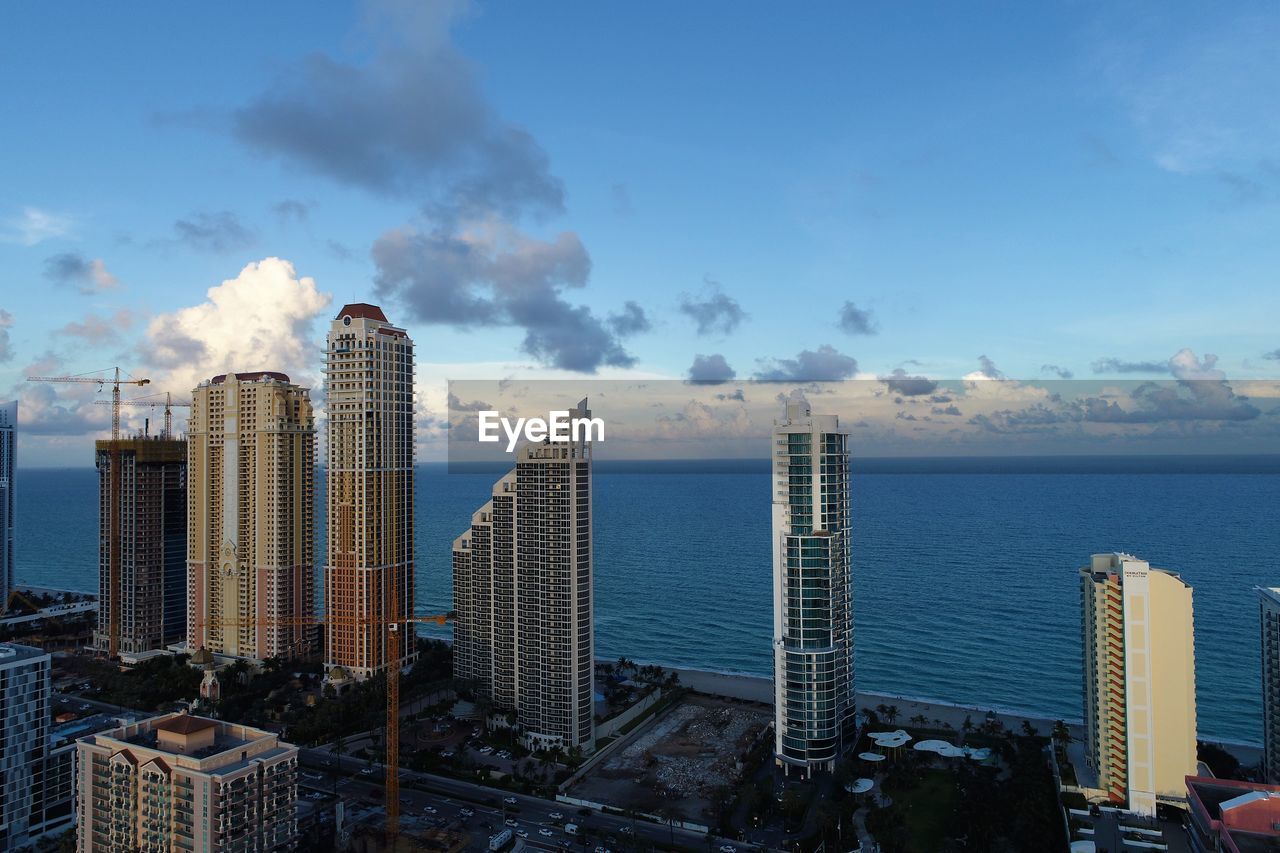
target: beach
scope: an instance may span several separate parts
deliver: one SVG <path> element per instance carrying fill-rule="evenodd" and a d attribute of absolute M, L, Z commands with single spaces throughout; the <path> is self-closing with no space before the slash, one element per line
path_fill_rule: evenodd
<path fill-rule="evenodd" d="M 897 707 L 897 717 L 891 725 L 886 720 L 881 728 L 909 727 L 917 725 L 912 719 L 922 716 L 928 721 L 925 727 L 934 728 L 950 726 L 958 731 L 967 717 L 976 728 L 986 721 L 989 713 L 993 713 L 1002 725 L 1014 731 L 1021 731 L 1024 722 L 1029 722 L 1041 735 L 1048 735 L 1057 720 L 1007 709 L 995 709 L 961 705 L 942 701 L 858 691 L 857 696 L 858 709 L 875 709 L 880 705 Z M 726 673 L 704 670 L 667 667 L 679 675 L 681 684 L 702 693 L 772 705 L 773 701 L 773 679 L 759 676 Z M 1255 745 L 1226 742 L 1220 744 L 1246 766 L 1257 764 L 1261 757 L 1261 749 Z M 1085 737 L 1081 719 L 1065 719 L 1072 738 L 1080 742 Z"/>

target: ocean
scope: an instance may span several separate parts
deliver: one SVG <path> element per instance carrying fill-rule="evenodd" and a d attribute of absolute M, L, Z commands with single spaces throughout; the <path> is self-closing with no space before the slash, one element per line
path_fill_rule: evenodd
<path fill-rule="evenodd" d="M 1198 712 L 1201 737 L 1253 744 L 1260 742 L 1261 702 L 1255 585 L 1280 585 L 1280 473 L 1251 474 L 1248 464 L 1206 467 L 1207 473 L 1148 473 L 1161 466 L 1071 465 L 991 466 L 865 465 L 853 479 L 856 676 L 858 689 L 1068 719 L 1082 717 L 1078 570 L 1094 552 L 1126 551 L 1181 574 L 1195 589 Z M 768 471 L 758 465 L 599 465 L 594 479 L 597 654 L 677 666 L 768 676 L 771 667 L 770 494 Z M 90 469 L 18 469 L 18 579 L 36 586 L 97 591 L 96 471 Z M 441 464 L 417 468 L 417 606 L 422 613 L 444 612 L 451 607 L 450 547 L 497 477 L 491 473 L 451 473 Z M 447 637 L 447 627 L 423 632 Z"/>

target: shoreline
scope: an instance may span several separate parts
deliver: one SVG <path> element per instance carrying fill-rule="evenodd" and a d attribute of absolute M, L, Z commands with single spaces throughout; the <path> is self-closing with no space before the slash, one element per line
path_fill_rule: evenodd
<path fill-rule="evenodd" d="M 885 727 L 910 726 L 912 718 L 921 715 L 927 718 L 929 727 L 936 727 L 935 720 L 959 730 L 967 716 L 975 726 L 981 725 L 991 712 L 1007 728 L 1018 731 L 1026 720 L 1043 735 L 1048 735 L 1057 719 L 1064 719 L 1073 738 L 1083 739 L 1083 721 L 1079 718 L 1050 718 L 1031 711 L 1016 709 L 967 705 L 943 700 L 894 694 L 856 691 L 858 708 L 874 708 L 881 704 L 898 706 L 898 715 L 893 724 L 886 723 Z M 773 679 L 764 676 L 680 667 L 664 666 L 666 670 L 678 673 L 682 685 L 705 694 L 773 705 Z M 1247 766 L 1260 762 L 1262 749 L 1260 744 L 1220 740 L 1205 740 L 1221 746 Z"/>

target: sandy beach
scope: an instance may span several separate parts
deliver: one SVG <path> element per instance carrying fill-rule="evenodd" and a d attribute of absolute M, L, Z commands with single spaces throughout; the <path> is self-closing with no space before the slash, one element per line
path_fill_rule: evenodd
<path fill-rule="evenodd" d="M 967 716 L 975 726 L 982 725 L 990 711 L 995 710 L 995 717 L 1007 728 L 1020 731 L 1024 721 L 1029 722 L 1039 733 L 1048 735 L 1056 720 L 1007 710 L 984 708 L 884 694 L 857 692 L 858 707 L 875 709 L 879 705 L 896 706 L 898 713 L 894 726 L 911 726 L 913 717 L 924 716 L 932 728 L 946 723 L 959 730 Z M 699 692 L 771 705 L 773 701 L 772 679 L 757 676 L 668 667 L 679 674 L 681 683 Z M 1252 744 L 1222 743 L 1224 747 L 1246 765 L 1257 764 L 1262 751 Z M 1065 719 L 1073 738 L 1082 739 L 1084 735 L 1082 722 L 1078 719 Z"/>

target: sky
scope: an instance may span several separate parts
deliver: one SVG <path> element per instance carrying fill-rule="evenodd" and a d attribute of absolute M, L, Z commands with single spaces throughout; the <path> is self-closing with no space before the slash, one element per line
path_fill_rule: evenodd
<path fill-rule="evenodd" d="M 28 465 L 87 465 L 109 419 L 96 386 L 27 383 L 27 375 L 79 375 L 114 365 L 153 382 L 125 397 L 166 390 L 183 397 L 197 381 L 228 370 L 282 370 L 319 391 L 324 328 L 344 302 L 374 301 L 416 340 L 421 459 L 438 450 L 450 379 L 795 380 L 1000 377 L 1178 381 L 1243 382 L 1262 395 L 1280 372 L 1280 111 L 1280 10 L 1268 3 L 786 4 L 750 2 L 501 4 L 369 2 L 361 4 L 0 4 L 0 368 L 0 397 L 20 399 L 20 459 Z M 150 409 L 132 408 L 127 423 L 137 429 Z M 1271 429 L 1270 408 L 1249 419 Z"/>

